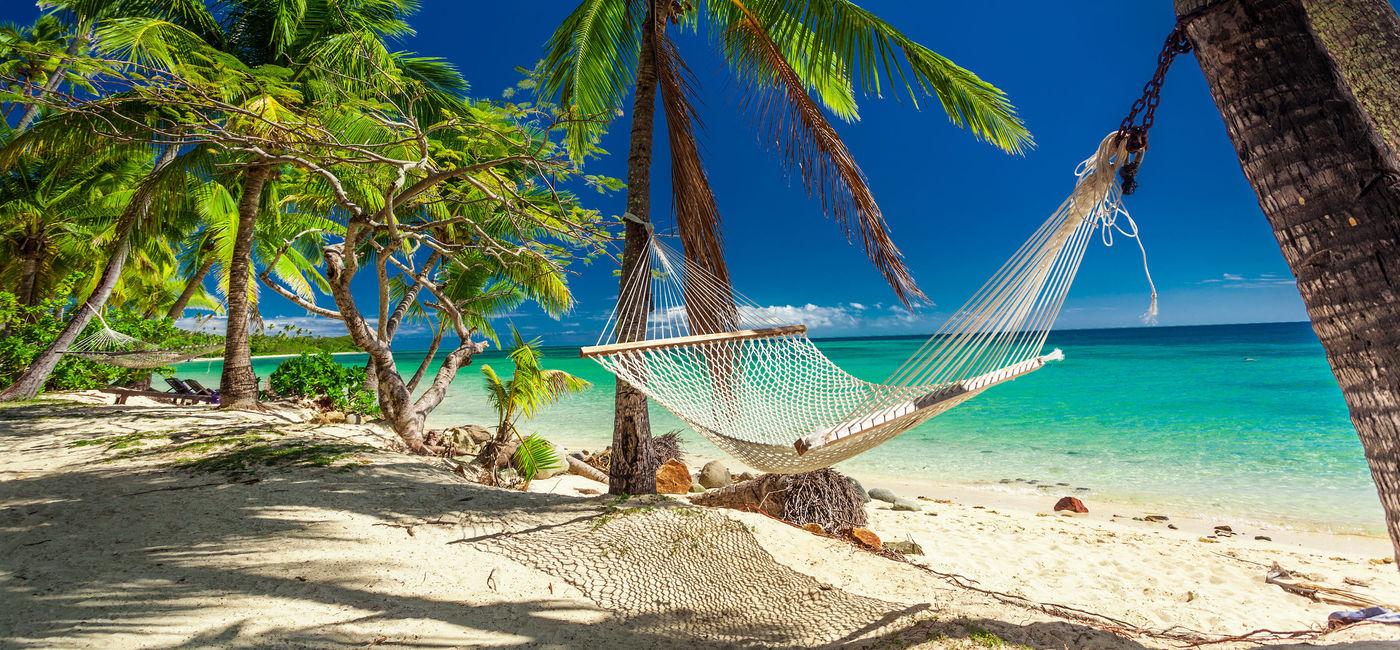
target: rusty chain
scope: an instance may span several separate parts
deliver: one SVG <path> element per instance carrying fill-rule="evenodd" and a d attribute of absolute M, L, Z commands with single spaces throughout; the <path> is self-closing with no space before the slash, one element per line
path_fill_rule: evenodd
<path fill-rule="evenodd" d="M 1179 23 L 1168 36 L 1158 57 L 1156 70 L 1151 80 L 1145 84 L 1142 96 L 1134 102 L 1128 115 L 1121 123 L 1118 136 L 1127 141 L 1127 149 L 1130 159 L 1120 169 L 1122 193 L 1127 196 L 1135 191 L 1137 184 L 1135 179 L 1143 152 L 1148 148 L 1148 131 L 1153 124 L 1156 110 L 1160 102 L 1160 93 L 1166 73 L 1177 55 L 1191 52 L 1193 47 L 1187 36 L 1184 23 Z M 1140 124 L 1135 124 L 1140 113 L 1142 118 Z"/>

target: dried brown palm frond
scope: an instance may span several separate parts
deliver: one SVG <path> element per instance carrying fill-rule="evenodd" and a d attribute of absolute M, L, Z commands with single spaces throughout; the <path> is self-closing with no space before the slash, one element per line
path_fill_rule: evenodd
<path fill-rule="evenodd" d="M 744 87 L 742 112 L 752 118 L 763 142 L 777 150 L 791 170 L 798 172 L 808 193 L 819 195 L 824 210 L 838 221 L 848 238 L 858 237 L 867 256 L 906 306 L 927 298 L 916 285 L 900 251 L 892 240 L 888 227 L 860 168 L 816 101 L 809 96 L 800 76 L 787 61 L 781 48 L 768 35 L 756 17 L 739 3 L 735 3 L 745 17 L 733 24 L 724 36 L 726 49 L 738 57 L 732 63 Z"/>

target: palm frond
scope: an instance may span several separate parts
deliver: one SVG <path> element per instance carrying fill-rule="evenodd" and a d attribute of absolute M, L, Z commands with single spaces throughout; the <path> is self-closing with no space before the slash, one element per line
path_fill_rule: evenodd
<path fill-rule="evenodd" d="M 646 12 L 643 3 L 636 0 L 583 0 L 548 39 L 539 82 L 539 93 L 559 105 L 571 120 L 567 126 L 567 144 L 573 158 L 581 160 L 592 147 L 621 108 L 634 79 L 641 45 L 641 31 Z"/>

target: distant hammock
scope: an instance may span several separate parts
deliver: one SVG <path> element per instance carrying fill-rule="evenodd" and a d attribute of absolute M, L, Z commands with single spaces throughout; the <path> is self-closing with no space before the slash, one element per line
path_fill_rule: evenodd
<path fill-rule="evenodd" d="M 651 256 L 626 281 L 616 310 L 598 344 L 580 351 L 661 404 L 726 451 L 756 470 L 794 474 L 826 467 L 866 451 L 997 385 L 1023 376 L 1064 355 L 1058 350 L 1042 355 L 1043 346 L 1093 234 L 1100 230 L 1107 243 L 1120 215 L 1130 224 L 1122 233 L 1135 238 L 1136 228 L 1121 207 L 1116 171 L 1128 159 L 1122 139 L 1113 134 L 1103 140 L 1096 154 L 1079 165 L 1075 190 L 1000 271 L 921 348 L 881 385 L 860 380 L 835 365 L 806 337 L 806 326 L 783 321 L 655 238 L 650 239 Z M 618 313 L 647 311 L 646 321 L 628 325 L 618 322 Z M 1155 289 L 1149 317 L 1157 311 Z"/>
<path fill-rule="evenodd" d="M 203 356 L 224 348 L 223 343 L 162 348 L 111 329 L 99 313 L 98 317 L 102 324 L 102 329 L 74 343 L 65 354 L 113 366 L 134 369 L 144 369 L 157 368 Z"/>

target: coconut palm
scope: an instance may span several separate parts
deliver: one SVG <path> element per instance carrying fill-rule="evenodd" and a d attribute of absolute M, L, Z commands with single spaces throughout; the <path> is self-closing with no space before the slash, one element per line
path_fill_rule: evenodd
<path fill-rule="evenodd" d="M 1400 76 L 1400 18 L 1387 0 L 1337 0 L 1323 4 L 1298 0 L 1241 0 L 1218 4 L 1201 0 L 1174 0 L 1179 15 L 1192 17 L 1186 31 L 1247 177 L 1279 243 L 1348 406 L 1386 514 L 1389 536 L 1400 559 L 1400 354 L 1400 232 L 1396 215 L 1400 208 Z"/>
<path fill-rule="evenodd" d="M 634 86 L 626 209 L 631 216 L 626 225 L 622 278 L 631 277 L 634 266 L 645 259 L 650 205 L 650 171 L 655 105 L 659 91 L 671 153 L 671 181 L 675 219 L 686 256 L 726 283 L 728 275 L 723 257 L 719 210 L 708 184 L 694 133 L 700 121 L 691 99 L 696 84 L 667 28 L 703 30 L 739 81 L 745 110 L 764 142 L 768 143 L 847 232 L 859 238 L 868 257 L 906 305 L 923 298 L 888 233 L 884 219 L 856 163 L 825 115 L 827 111 L 848 122 L 857 117 L 856 86 L 866 95 L 880 95 L 885 86 L 914 100 L 936 97 L 950 121 L 1007 152 L 1019 153 L 1032 144 L 1030 136 L 1002 91 L 906 36 L 889 24 L 847 0 L 583 0 L 548 40 L 539 91 L 570 111 L 569 147 L 577 159 L 588 155 L 613 117 L 621 114 L 627 91 Z M 621 381 L 617 385 L 611 492 L 638 494 L 654 492 L 654 478 L 645 455 L 649 433 L 645 395 Z M 692 332 L 722 330 L 732 306 L 723 305 L 701 312 L 702 301 L 688 301 Z M 635 340 L 644 332 L 645 301 L 634 301 L 635 309 L 618 311 L 618 341 Z"/>

